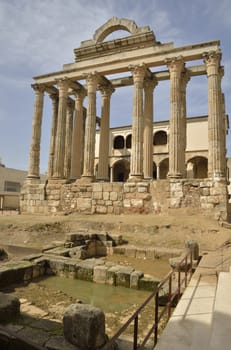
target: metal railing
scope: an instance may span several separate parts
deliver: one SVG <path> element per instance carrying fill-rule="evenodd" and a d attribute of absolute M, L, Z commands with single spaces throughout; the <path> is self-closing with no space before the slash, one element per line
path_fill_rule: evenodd
<path fill-rule="evenodd" d="M 135 312 L 119 330 L 109 341 L 101 350 L 110 350 L 112 346 L 127 329 L 133 322 L 133 350 L 142 350 L 152 335 L 153 337 L 153 350 L 157 343 L 159 327 L 160 322 L 166 314 L 167 318 L 167 322 L 170 317 L 173 303 L 178 302 L 181 296 L 183 289 L 186 288 L 191 278 L 192 274 L 193 267 L 192 250 L 189 250 L 186 254 L 173 270 L 169 272 L 167 276 L 160 282 L 157 288 L 145 301 Z M 139 317 L 146 306 L 152 302 L 155 309 L 154 310 L 154 321 L 151 327 L 142 341 L 138 344 L 139 322 Z M 168 288 L 167 292 L 168 296 L 167 301 L 164 307 L 160 310 L 160 293 L 163 288 L 165 284 L 168 284 Z M 175 290 L 174 291 L 173 280 L 177 275 L 177 281 Z M 182 271 L 184 272 L 182 277 Z"/>

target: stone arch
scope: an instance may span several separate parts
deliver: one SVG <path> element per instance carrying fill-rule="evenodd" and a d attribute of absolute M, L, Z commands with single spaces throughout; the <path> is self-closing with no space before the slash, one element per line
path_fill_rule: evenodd
<path fill-rule="evenodd" d="M 200 156 L 196 156 L 188 160 L 187 165 L 187 178 L 201 178 L 199 179 L 207 178 L 208 176 L 208 160 L 206 157 Z"/>
<path fill-rule="evenodd" d="M 128 19 L 122 18 L 120 19 L 116 17 L 113 17 L 109 20 L 103 25 L 96 30 L 93 37 L 95 44 L 102 42 L 109 35 L 115 31 L 122 30 L 129 32 L 132 35 L 138 34 L 138 33 L 146 31 L 150 31 L 150 29 L 148 26 L 139 28 L 134 21 Z"/>
<path fill-rule="evenodd" d="M 118 160 L 118 161 L 114 163 L 113 168 L 113 181 L 116 182 L 124 182 L 128 179 L 130 171 L 130 164 L 128 160 L 122 159 L 123 160 Z"/>
<path fill-rule="evenodd" d="M 159 164 L 159 179 L 166 179 L 169 171 L 169 158 L 166 158 L 162 160 Z"/>

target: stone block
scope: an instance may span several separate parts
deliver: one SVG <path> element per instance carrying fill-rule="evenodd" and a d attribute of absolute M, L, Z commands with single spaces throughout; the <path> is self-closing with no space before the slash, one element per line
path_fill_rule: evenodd
<path fill-rule="evenodd" d="M 96 205 L 96 213 L 101 214 L 106 214 L 107 212 L 107 207 L 103 205 Z"/>
<path fill-rule="evenodd" d="M 98 200 L 102 200 L 103 196 L 103 193 L 101 192 L 93 192 L 92 197 L 94 199 Z"/>
<path fill-rule="evenodd" d="M 122 265 L 119 270 L 116 273 L 116 284 L 117 286 L 121 286 L 125 287 L 130 288 L 130 277 L 131 273 L 135 270 L 132 268 L 126 267 L 122 267 Z"/>
<path fill-rule="evenodd" d="M 146 258 L 146 250 L 144 249 L 137 249 L 136 252 L 136 258 L 138 258 L 142 259 Z"/>
<path fill-rule="evenodd" d="M 94 268 L 93 281 L 97 283 L 104 284 L 106 283 L 106 273 L 108 269 L 109 268 L 104 265 L 98 265 L 100 266 L 95 266 Z"/>
<path fill-rule="evenodd" d="M 139 279 L 143 277 L 143 273 L 142 271 L 138 271 L 136 270 L 132 272 L 130 276 L 130 288 L 134 289 L 138 289 L 139 281 Z"/>
<path fill-rule="evenodd" d="M 15 317 L 19 316 L 20 312 L 20 303 L 18 298 L 9 294 L 7 294 L 0 292 L 0 322 L 7 322 L 12 321 Z"/>
<path fill-rule="evenodd" d="M 76 278 L 79 279 L 93 282 L 94 263 L 94 262 L 87 260 L 80 263 L 76 264 Z"/>
<path fill-rule="evenodd" d="M 63 319 L 63 324 L 64 336 L 67 341 L 76 346 L 80 350 L 95 350 L 100 348 L 107 342 L 108 338 L 105 333 L 105 316 L 103 312 L 98 308 L 85 304 L 71 304 L 66 310 Z"/>
<path fill-rule="evenodd" d="M 113 285 L 115 286 L 116 284 L 116 273 L 120 268 L 120 266 L 118 265 L 114 266 L 113 266 L 106 271 L 106 284 Z"/>
<path fill-rule="evenodd" d="M 110 196 L 110 193 L 108 192 L 103 192 L 103 200 L 108 201 Z"/>
<path fill-rule="evenodd" d="M 118 195 L 117 192 L 113 192 L 115 191 L 111 192 L 110 193 L 110 200 L 115 201 L 118 199 Z"/>
<path fill-rule="evenodd" d="M 131 202 L 131 206 L 137 208 L 142 208 L 143 206 L 143 200 L 141 199 L 132 199 Z"/>
<path fill-rule="evenodd" d="M 160 281 L 160 280 L 149 275 L 144 275 L 143 277 L 139 279 L 138 284 L 138 289 L 150 291 L 154 291 L 157 287 Z"/>

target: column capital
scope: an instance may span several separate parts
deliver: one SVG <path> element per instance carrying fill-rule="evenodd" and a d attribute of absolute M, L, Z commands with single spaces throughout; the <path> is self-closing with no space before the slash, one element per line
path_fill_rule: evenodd
<path fill-rule="evenodd" d="M 111 84 L 99 84 L 99 86 L 98 87 L 103 97 L 110 97 L 115 90 Z"/>
<path fill-rule="evenodd" d="M 145 76 L 144 83 L 144 89 L 150 90 L 148 89 L 152 90 L 150 91 L 154 90 L 154 89 L 158 84 L 158 80 L 157 82 L 156 76 L 155 78 L 154 76 L 150 78 L 146 77 Z"/>
<path fill-rule="evenodd" d="M 59 97 L 57 93 L 51 93 L 53 94 L 49 94 L 50 99 L 51 97 L 52 102 L 57 102 L 59 99 Z"/>
<path fill-rule="evenodd" d="M 67 78 L 63 78 L 61 79 L 57 79 L 57 86 L 58 86 L 60 90 L 67 90 L 68 88 L 68 80 Z"/>
<path fill-rule="evenodd" d="M 84 78 L 86 78 L 87 87 L 87 91 L 90 92 L 96 92 L 97 88 L 97 86 L 99 79 L 100 76 L 98 72 L 91 72 L 93 73 L 88 73 L 84 74 Z"/>
<path fill-rule="evenodd" d="M 141 83 L 144 79 L 146 72 L 147 69 L 145 64 L 143 63 L 142 63 L 138 65 L 129 65 L 128 68 L 132 73 L 133 77 L 134 83 L 139 82 L 141 81 Z"/>
<path fill-rule="evenodd" d="M 181 75 L 182 83 L 183 87 L 185 88 L 190 79 L 190 75 L 187 69 L 183 70 L 185 71 L 182 71 Z"/>
<path fill-rule="evenodd" d="M 183 71 L 185 64 L 184 59 L 183 61 L 183 56 L 179 56 L 177 57 L 169 58 L 165 59 L 165 62 L 169 69 L 170 74 L 175 72 L 176 73 L 181 74 L 182 70 Z"/>
<path fill-rule="evenodd" d="M 209 65 L 217 65 L 215 66 L 219 67 L 221 58 L 221 51 L 219 50 L 215 51 L 211 51 L 203 53 L 203 56 L 202 54 L 204 61 L 204 62 L 208 68 Z"/>
<path fill-rule="evenodd" d="M 35 83 L 36 84 L 31 84 L 31 86 L 35 92 L 39 92 L 43 93 L 45 90 L 45 86 L 44 85 Z"/>

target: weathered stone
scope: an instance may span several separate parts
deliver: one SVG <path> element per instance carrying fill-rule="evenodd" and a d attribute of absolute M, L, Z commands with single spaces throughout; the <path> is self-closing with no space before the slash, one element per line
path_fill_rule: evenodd
<path fill-rule="evenodd" d="M 136 270 L 132 272 L 130 276 L 130 288 L 137 289 L 138 289 L 139 283 L 140 278 L 142 278 L 144 274 L 143 273 L 142 271 L 136 271 Z"/>
<path fill-rule="evenodd" d="M 98 308 L 89 305 L 83 304 L 71 304 L 66 310 L 63 319 L 63 326 L 65 339 L 72 344 L 76 346 L 81 350 L 95 350 L 100 348 L 106 343 L 108 339 L 105 333 L 105 316 L 103 312 Z"/>
<path fill-rule="evenodd" d="M 143 277 L 139 279 L 138 284 L 138 288 L 144 290 L 150 291 L 154 291 L 157 287 L 160 281 L 160 280 L 149 275 L 144 275 Z"/>
<path fill-rule="evenodd" d="M 119 286 L 123 286 L 129 288 L 130 288 L 130 279 L 131 273 L 135 270 L 132 268 L 126 267 L 122 267 L 122 265 L 119 270 L 116 273 L 116 285 Z"/>
<path fill-rule="evenodd" d="M 18 298 L 9 294 L 7 294 L 0 292 L 0 322 L 5 322 L 12 321 L 15 317 L 19 316 L 20 312 L 20 302 Z"/>

